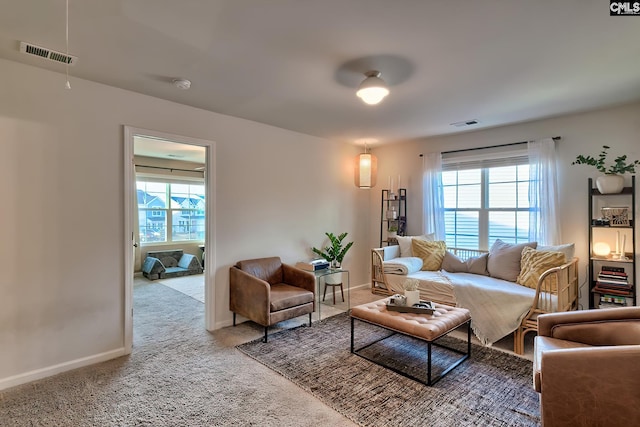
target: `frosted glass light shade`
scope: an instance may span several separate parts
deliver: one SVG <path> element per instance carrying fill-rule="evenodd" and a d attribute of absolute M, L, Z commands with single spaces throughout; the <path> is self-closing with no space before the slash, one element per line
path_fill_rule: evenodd
<path fill-rule="evenodd" d="M 375 186 L 377 178 L 377 157 L 368 153 L 364 153 L 357 156 L 356 159 L 354 173 L 354 181 L 356 186 L 360 188 L 371 188 Z"/>
<path fill-rule="evenodd" d="M 371 71 L 366 74 L 367 78 L 361 83 L 356 94 L 359 97 L 367 104 L 372 105 L 380 103 L 389 93 L 386 83 L 380 77 L 380 72 L 376 71 Z"/>
<path fill-rule="evenodd" d="M 610 246 L 606 243 L 602 242 L 598 242 L 593 245 L 593 249 L 594 255 L 601 257 L 605 257 L 609 255 L 611 251 Z"/>

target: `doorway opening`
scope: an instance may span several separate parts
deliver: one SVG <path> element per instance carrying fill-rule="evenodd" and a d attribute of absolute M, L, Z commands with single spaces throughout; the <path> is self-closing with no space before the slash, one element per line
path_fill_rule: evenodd
<path fill-rule="evenodd" d="M 125 126 L 125 230 L 126 234 L 125 287 L 125 348 L 130 354 L 133 340 L 133 289 L 135 283 L 154 281 L 196 299 L 205 305 L 205 327 L 209 330 L 214 329 L 214 266 L 215 254 L 213 242 L 213 213 L 214 202 L 212 161 L 214 146 L 213 142 Z"/>

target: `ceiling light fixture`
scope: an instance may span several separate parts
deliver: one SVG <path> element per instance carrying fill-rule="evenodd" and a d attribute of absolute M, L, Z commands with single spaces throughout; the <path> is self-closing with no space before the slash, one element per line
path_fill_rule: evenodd
<path fill-rule="evenodd" d="M 360 85 L 356 94 L 359 97 L 367 104 L 371 105 L 375 105 L 381 102 L 389 93 L 386 83 L 380 77 L 381 73 L 375 69 L 364 74 L 368 77 L 360 83 Z"/>
<path fill-rule="evenodd" d="M 191 85 L 191 81 L 187 79 L 179 78 L 173 80 L 173 85 L 177 88 L 183 90 L 187 90 L 189 89 Z"/>
<path fill-rule="evenodd" d="M 370 189 L 376 185 L 377 175 L 377 157 L 367 152 L 368 150 L 365 143 L 365 152 L 357 156 L 354 171 L 354 181 L 356 186 L 363 189 Z"/>

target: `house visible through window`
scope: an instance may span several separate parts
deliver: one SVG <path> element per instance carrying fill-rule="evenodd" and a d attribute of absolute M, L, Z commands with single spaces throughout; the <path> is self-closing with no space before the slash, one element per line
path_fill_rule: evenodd
<path fill-rule="evenodd" d="M 442 182 L 443 188 L 446 241 L 447 247 L 488 250 L 497 238 L 509 243 L 521 243 L 529 241 L 529 164 L 526 156 L 516 156 L 500 159 L 466 161 L 461 160 L 447 164 L 443 162 Z"/>
<path fill-rule="evenodd" d="M 205 191 L 204 184 L 164 181 L 156 179 L 152 180 L 137 179 L 138 212 L 140 241 L 147 242 L 203 241 L 205 237 Z"/>

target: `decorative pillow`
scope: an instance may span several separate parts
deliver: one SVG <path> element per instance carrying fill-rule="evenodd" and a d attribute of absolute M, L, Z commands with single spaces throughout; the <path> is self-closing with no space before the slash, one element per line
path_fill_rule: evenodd
<path fill-rule="evenodd" d="M 400 257 L 409 257 L 414 256 L 412 250 L 412 240 L 417 239 L 425 241 L 434 241 L 435 236 L 434 232 L 430 234 L 427 234 L 419 236 L 397 236 L 396 238 L 400 247 Z"/>
<path fill-rule="evenodd" d="M 452 273 L 460 272 L 477 274 L 486 276 L 488 275 L 487 266 L 488 252 L 479 256 L 470 258 L 463 262 L 459 257 L 446 250 L 441 266 L 442 269 Z"/>
<path fill-rule="evenodd" d="M 497 239 L 492 246 L 489 252 L 487 263 L 487 269 L 490 276 L 512 282 L 515 282 L 520 273 L 521 268 L 520 263 L 523 248 L 528 247 L 535 249 L 537 246 L 537 242 L 530 242 L 519 244 L 512 244 L 506 243 L 499 239 Z"/>
<path fill-rule="evenodd" d="M 566 244 L 550 246 L 538 246 L 537 249 L 539 251 L 556 251 L 565 253 L 565 259 L 567 263 L 574 258 L 575 252 L 575 247 L 574 243 L 569 243 L 571 244 Z"/>
<path fill-rule="evenodd" d="M 521 262 L 521 272 L 516 282 L 524 286 L 531 288 L 536 289 L 539 278 L 546 270 L 563 265 L 566 261 L 566 257 L 564 253 L 559 251 L 538 251 L 529 247 L 525 247 L 522 251 Z M 548 292 L 557 293 L 557 280 L 555 276 L 551 276 L 548 281 L 546 278 L 541 291 Z"/>
<path fill-rule="evenodd" d="M 436 271 L 440 269 L 446 250 L 446 243 L 443 241 L 426 241 L 419 239 L 412 239 L 412 250 L 415 255 L 416 256 L 422 259 L 423 263 L 421 270 L 426 271 Z"/>

